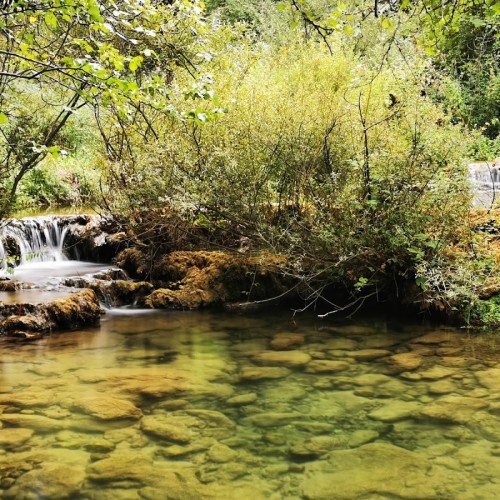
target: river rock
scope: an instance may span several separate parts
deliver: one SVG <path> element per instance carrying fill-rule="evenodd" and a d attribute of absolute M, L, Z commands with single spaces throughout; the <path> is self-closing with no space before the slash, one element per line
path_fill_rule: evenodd
<path fill-rule="evenodd" d="M 456 386 L 454 382 L 450 380 L 440 380 L 429 384 L 428 389 L 428 393 L 433 394 L 442 395 L 451 393 L 456 391 Z"/>
<path fill-rule="evenodd" d="M 230 461 L 235 460 L 238 454 L 233 450 L 227 446 L 220 443 L 216 443 L 208 450 L 207 455 L 208 459 L 213 462 L 218 463 L 225 463 Z"/>
<path fill-rule="evenodd" d="M 452 369 L 436 365 L 431 368 L 427 370 L 421 371 L 419 373 L 423 379 L 432 380 L 437 380 L 448 377 L 453 375 L 457 372 Z"/>
<path fill-rule="evenodd" d="M 343 371 L 351 367 L 350 363 L 345 361 L 325 360 L 312 360 L 308 365 L 306 371 L 309 373 L 334 373 L 338 372 Z"/>
<path fill-rule="evenodd" d="M 487 370 L 481 371 L 477 371 L 475 374 L 481 385 L 488 389 L 497 390 L 500 386 L 500 368 L 492 368 Z"/>
<path fill-rule="evenodd" d="M 220 412 L 212 410 L 196 409 L 189 409 L 182 412 L 178 412 L 179 415 L 185 414 L 193 416 L 209 425 L 208 426 L 212 427 L 235 428 L 235 423 L 225 415 Z"/>
<path fill-rule="evenodd" d="M 137 419 L 141 418 L 142 414 L 141 410 L 131 403 L 126 400 L 103 396 L 97 396 L 95 397 L 88 397 L 77 400 L 73 403 L 73 406 L 80 409 L 89 414 L 99 419 L 105 420 L 124 419 Z"/>
<path fill-rule="evenodd" d="M 189 443 L 193 436 L 192 431 L 186 427 L 181 426 L 170 423 L 164 419 L 156 415 L 144 416 L 141 422 L 141 429 L 148 434 L 152 434 L 165 440 L 180 443 Z"/>
<path fill-rule="evenodd" d="M 301 346 L 304 342 L 304 336 L 299 334 L 279 334 L 274 336 L 270 343 L 270 347 L 275 350 L 291 350 L 299 346 Z"/>
<path fill-rule="evenodd" d="M 281 426 L 285 424 L 289 423 L 295 420 L 303 420 L 305 416 L 300 413 L 294 412 L 285 413 L 273 412 L 269 412 L 250 416 L 245 418 L 245 421 L 249 423 L 258 427 L 265 427 L 263 428 Z"/>
<path fill-rule="evenodd" d="M 312 459 L 317 458 L 335 449 L 344 449 L 348 448 L 348 436 L 315 436 L 300 442 L 290 448 L 289 452 L 292 456 L 305 459 L 306 458 Z"/>
<path fill-rule="evenodd" d="M 342 337 L 335 338 L 330 338 L 325 341 L 324 346 L 325 350 L 346 350 L 351 351 L 356 349 L 358 343 L 354 339 L 350 339 Z"/>
<path fill-rule="evenodd" d="M 4 498 L 33 498 L 64 499 L 69 498 L 78 493 L 80 490 L 85 478 L 85 473 L 83 468 L 69 465 L 62 463 L 42 462 L 36 468 L 21 475 L 16 481 L 13 487 L 4 492 Z"/>
<path fill-rule="evenodd" d="M 421 366 L 423 361 L 422 357 L 418 354 L 409 352 L 410 353 L 401 353 L 390 356 L 387 361 L 391 369 L 398 372 L 402 372 L 411 371 L 417 369 Z"/>
<path fill-rule="evenodd" d="M 50 391 L 39 391 L 41 390 L 36 390 L 15 391 L 10 394 L 0 394 L 0 405 L 6 404 L 18 407 L 24 407 L 49 406 L 54 402 L 55 398 L 54 394 Z"/>
<path fill-rule="evenodd" d="M 499 422 L 499 418 L 486 412 L 477 412 L 471 419 L 468 424 L 471 429 L 478 433 L 485 438 L 491 441 L 500 442 L 500 427 Z"/>
<path fill-rule="evenodd" d="M 377 374 L 369 373 L 371 374 L 360 375 L 352 378 L 351 382 L 361 387 L 354 391 L 355 395 L 367 397 L 396 397 L 407 390 L 407 386 L 399 380 L 381 374 Z"/>
<path fill-rule="evenodd" d="M 32 429 L 14 428 L 10 428 L 6 429 L 0 429 L 0 448 L 2 447 L 6 449 L 11 448 L 15 448 L 22 445 L 31 438 L 34 432 Z"/>
<path fill-rule="evenodd" d="M 253 393 L 248 393 L 232 397 L 227 400 L 226 399 L 226 404 L 228 404 L 234 406 L 241 406 L 250 404 L 254 403 L 257 399 L 258 398 L 256 393 L 252 392 Z"/>
<path fill-rule="evenodd" d="M 73 294 L 67 298 L 59 299 L 51 302 L 46 305 L 45 312 L 50 321 L 50 326 L 53 329 L 76 329 L 81 327 L 94 325 L 99 322 L 101 313 L 101 307 L 94 291 L 87 289 Z"/>
<path fill-rule="evenodd" d="M 391 352 L 386 350 L 380 349 L 363 349 L 355 351 L 346 351 L 346 355 L 355 359 L 359 361 L 369 361 L 391 355 Z"/>
<path fill-rule="evenodd" d="M 333 450 L 328 457 L 328 461 L 318 461 L 306 466 L 305 478 L 301 485 L 301 497 L 312 500 L 338 500 L 368 498 L 391 498 L 421 500 L 439 497 L 438 493 L 427 475 L 432 466 L 425 457 L 416 453 L 385 443 L 372 443 L 350 450 Z"/>
<path fill-rule="evenodd" d="M 203 439 L 198 439 L 194 442 L 188 445 L 178 445 L 178 444 L 162 448 L 161 453 L 167 457 L 177 458 L 183 456 L 194 453 L 205 451 L 216 443 L 215 439 L 211 438 L 201 438 Z"/>
<path fill-rule="evenodd" d="M 353 434 L 349 437 L 348 444 L 351 449 L 352 448 L 358 447 L 371 442 L 375 440 L 379 437 L 379 433 L 374 430 L 367 429 L 365 430 L 358 430 L 352 433 Z"/>
<path fill-rule="evenodd" d="M 34 414 L 2 413 L 0 416 L 0 421 L 16 427 L 21 427 L 43 432 L 65 429 L 67 426 L 67 422 L 46 417 Z"/>
<path fill-rule="evenodd" d="M 449 342 L 454 340 L 458 340 L 460 337 L 452 332 L 448 331 L 435 331 L 437 332 L 432 332 L 418 337 L 411 340 L 412 343 L 429 344 L 441 344 Z"/>
<path fill-rule="evenodd" d="M 286 351 L 267 351 L 259 353 L 251 358 L 255 364 L 262 365 L 277 365 L 292 368 L 306 365 L 312 359 L 308 354 L 298 350 L 290 350 Z"/>
<path fill-rule="evenodd" d="M 147 484 L 148 479 L 151 475 L 153 470 L 153 461 L 150 456 L 139 452 L 128 452 L 120 450 L 114 452 L 108 457 L 90 464 L 87 468 L 87 474 L 90 479 L 97 481 L 122 481 L 129 480 Z"/>
<path fill-rule="evenodd" d="M 413 417 L 419 414 L 420 404 L 416 402 L 407 402 L 395 400 L 369 413 L 370 418 L 384 422 L 394 422 Z"/>
<path fill-rule="evenodd" d="M 270 379 L 277 379 L 286 377 L 290 374 L 290 370 L 285 367 L 253 367 L 249 366 L 243 368 L 240 373 L 240 381 L 256 381 Z"/>
<path fill-rule="evenodd" d="M 433 402 L 422 407 L 420 412 L 422 416 L 444 421 L 462 424 L 467 424 L 478 410 L 484 409 L 488 407 L 488 402 L 481 399 L 450 395 L 441 398 Z"/>

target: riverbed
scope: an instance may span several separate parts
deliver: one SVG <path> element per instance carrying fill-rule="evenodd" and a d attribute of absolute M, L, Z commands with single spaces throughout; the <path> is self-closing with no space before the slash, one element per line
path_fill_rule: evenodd
<path fill-rule="evenodd" d="M 379 318 L 353 321 L 323 320 L 303 315 L 293 317 L 288 311 L 250 316 L 203 312 L 172 312 L 110 309 L 97 328 L 53 335 L 31 343 L 15 343 L 1 338 L 0 405 L 0 490 L 3 498 L 176 499 L 333 499 L 384 498 L 497 499 L 500 492 L 500 345 L 494 335 L 473 336 L 465 331 Z"/>

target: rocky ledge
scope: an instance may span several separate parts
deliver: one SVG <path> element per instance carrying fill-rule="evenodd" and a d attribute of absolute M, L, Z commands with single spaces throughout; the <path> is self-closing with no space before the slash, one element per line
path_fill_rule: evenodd
<path fill-rule="evenodd" d="M 36 339 L 53 330 L 73 330 L 78 328 L 96 325 L 99 321 L 102 310 L 100 304 L 94 291 L 89 289 L 70 294 L 67 298 L 62 298 L 43 304 L 0 304 L 0 330 L 5 336 L 24 339 Z"/>

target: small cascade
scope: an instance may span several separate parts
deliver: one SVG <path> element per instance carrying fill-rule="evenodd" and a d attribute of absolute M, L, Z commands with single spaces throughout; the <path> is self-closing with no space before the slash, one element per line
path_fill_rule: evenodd
<path fill-rule="evenodd" d="M 500 160 L 497 159 L 495 162 L 487 162 L 471 163 L 469 166 L 469 175 L 474 191 L 473 208 L 479 208 L 490 209 L 496 204 L 500 203 Z"/>
<path fill-rule="evenodd" d="M 21 265 L 38 262 L 59 262 L 67 260 L 64 251 L 64 240 L 68 229 L 68 225 L 63 225 L 58 217 L 46 216 L 41 217 L 7 220 L 0 230 L 0 250 L 1 268 L 4 270 L 14 265 Z"/>

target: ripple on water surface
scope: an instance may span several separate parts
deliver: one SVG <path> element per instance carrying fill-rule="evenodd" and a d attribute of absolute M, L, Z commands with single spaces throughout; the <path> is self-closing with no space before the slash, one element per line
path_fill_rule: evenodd
<path fill-rule="evenodd" d="M 500 491 L 500 367 L 497 342 L 493 336 L 474 338 L 461 331 L 400 324 L 390 327 L 384 322 L 345 324 L 279 316 L 246 317 L 220 314 L 141 312 L 125 315 L 115 311 L 96 329 L 51 336 L 30 344 L 0 343 L 2 358 L 0 377 L 0 490 L 3 498 L 146 498 L 227 499 L 243 498 L 288 499 L 426 498 L 497 499 Z"/>

